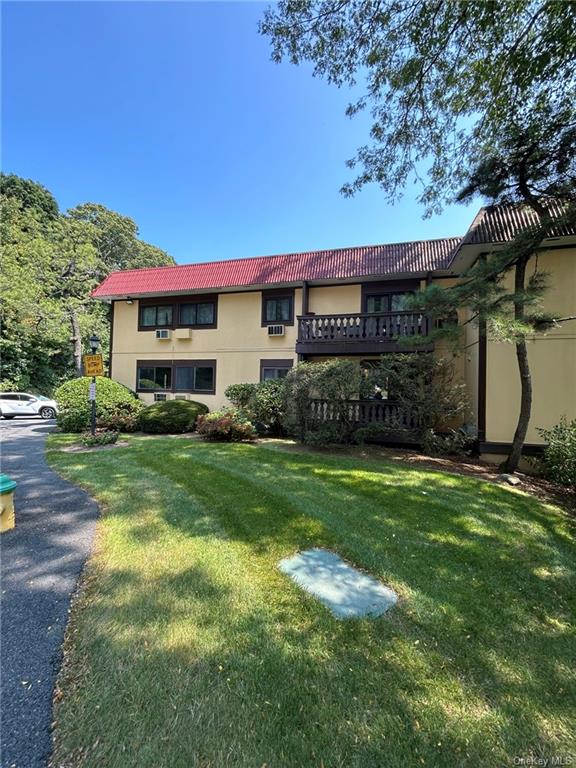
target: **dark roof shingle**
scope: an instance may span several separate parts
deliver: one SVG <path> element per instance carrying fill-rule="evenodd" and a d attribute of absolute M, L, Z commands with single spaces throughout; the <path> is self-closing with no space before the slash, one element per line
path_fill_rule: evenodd
<path fill-rule="evenodd" d="M 538 224 L 539 220 L 534 211 L 526 205 L 512 205 L 488 206 L 480 210 L 463 240 L 461 245 L 491 243 L 502 243 L 511 241 L 521 230 Z M 576 236 L 576 226 L 560 225 L 550 232 L 550 237 L 563 237 Z M 565 208 L 559 201 L 551 201 L 546 205 L 551 216 L 558 219 L 564 214 Z"/>

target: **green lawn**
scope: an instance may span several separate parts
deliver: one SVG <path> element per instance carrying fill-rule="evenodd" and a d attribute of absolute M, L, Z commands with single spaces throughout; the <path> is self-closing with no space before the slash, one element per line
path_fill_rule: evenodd
<path fill-rule="evenodd" d="M 169 768 L 242 766 L 248 768 L 389 768 L 422 765 L 437 767 L 514 765 L 514 757 L 574 756 L 576 748 L 575 553 L 572 522 L 558 510 L 512 490 L 467 478 L 415 469 L 381 460 L 287 451 L 273 445 L 215 445 L 187 439 L 131 437 L 129 448 L 78 454 L 54 451 L 73 438 L 52 436 L 49 442 L 49 461 L 61 474 L 90 490 L 104 507 L 97 543 L 70 626 L 56 718 L 55 766 Z M 309 546 L 328 546 L 393 587 L 401 597 L 397 606 L 379 620 L 339 621 L 276 569 L 281 558 Z"/>

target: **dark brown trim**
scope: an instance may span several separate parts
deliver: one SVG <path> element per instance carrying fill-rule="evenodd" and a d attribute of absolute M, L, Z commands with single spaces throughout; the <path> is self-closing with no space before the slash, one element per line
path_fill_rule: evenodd
<path fill-rule="evenodd" d="M 367 300 L 369 296 L 417 291 L 420 289 L 420 279 L 406 280 L 370 282 L 361 283 L 361 312 L 367 312 Z"/>
<path fill-rule="evenodd" d="M 301 309 L 302 315 L 309 315 L 309 285 L 307 281 L 303 281 L 302 286 L 302 304 Z"/>
<path fill-rule="evenodd" d="M 481 454 L 507 454 L 511 451 L 512 443 L 510 442 L 484 442 L 480 441 L 479 448 Z M 537 456 L 541 455 L 545 448 L 545 445 L 531 444 L 524 444 L 522 450 L 522 454 L 526 456 Z"/>
<path fill-rule="evenodd" d="M 215 293 L 203 294 L 181 295 L 165 301 L 160 297 L 148 297 L 138 300 L 138 331 L 154 331 L 158 329 L 167 328 L 173 330 L 177 328 L 208 329 L 213 329 L 217 328 L 218 316 L 218 298 L 219 294 Z M 214 322 L 210 324 L 188 324 L 180 323 L 180 306 L 186 304 L 194 304 L 197 303 L 214 303 Z M 172 323 L 168 325 L 143 326 L 141 323 L 141 309 L 147 306 L 172 306 Z"/>
<path fill-rule="evenodd" d="M 275 368 L 290 369 L 293 367 L 294 363 L 293 359 L 260 359 L 260 373 L 259 380 L 263 382 L 263 370 L 266 368 Z"/>
<path fill-rule="evenodd" d="M 113 299 L 111 302 L 110 320 L 109 339 L 109 349 L 108 372 L 108 377 L 112 379 L 112 366 L 113 350 L 114 328 L 114 318 L 115 302 Z"/>
<path fill-rule="evenodd" d="M 420 344 L 404 344 L 400 341 L 376 341 L 372 342 L 360 341 L 352 342 L 324 342 L 320 344 L 313 342 L 296 342 L 296 351 L 298 355 L 330 356 L 337 355 L 351 355 L 356 356 L 370 354 L 383 354 L 387 352 L 428 352 L 434 349 L 434 343 Z"/>
<path fill-rule="evenodd" d="M 295 288 L 285 288 L 283 289 L 274 289 L 261 291 L 261 326 L 266 327 L 270 325 L 283 325 L 290 326 L 294 325 L 295 307 L 294 309 L 295 297 Z M 266 300 L 270 298 L 286 298 L 284 297 L 290 298 L 290 319 L 281 321 L 277 320 L 271 321 L 266 321 L 265 314 Z"/>
<path fill-rule="evenodd" d="M 164 360 L 152 359 L 142 360 L 138 359 L 136 362 L 136 384 L 135 391 L 141 393 L 169 392 L 173 393 L 184 392 L 191 394 L 206 395 L 212 395 L 216 393 L 217 366 L 217 359 L 190 359 Z M 212 367 L 214 371 L 214 385 L 212 389 L 208 390 L 185 390 L 176 388 L 176 378 L 175 369 L 179 367 Z M 172 369 L 171 379 L 171 388 L 164 390 L 154 390 L 138 388 L 138 368 L 147 366 L 150 367 L 167 367 Z"/>

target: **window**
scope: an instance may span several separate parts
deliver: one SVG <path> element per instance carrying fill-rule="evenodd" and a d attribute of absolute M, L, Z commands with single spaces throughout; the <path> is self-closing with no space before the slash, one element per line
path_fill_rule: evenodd
<path fill-rule="evenodd" d="M 178 365 L 175 370 L 176 374 L 175 389 L 178 391 L 201 392 L 199 391 L 210 392 L 214 391 L 215 370 L 213 365 L 193 364 L 195 365 Z"/>
<path fill-rule="evenodd" d="M 374 312 L 378 313 L 383 312 L 399 312 L 407 309 L 408 299 L 413 295 L 412 292 L 403 292 L 399 293 L 389 293 L 366 295 L 366 312 L 370 313 Z"/>
<path fill-rule="evenodd" d="M 289 321 L 291 316 L 291 297 L 266 298 L 265 311 L 265 318 L 267 322 L 281 322 Z"/>
<path fill-rule="evenodd" d="M 10 401 L 15 401 L 19 400 L 19 395 L 17 394 L 5 394 L 3 392 L 0 396 L 0 399 Z"/>
<path fill-rule="evenodd" d="M 280 324 L 292 325 L 294 321 L 294 289 L 287 289 L 279 291 L 275 290 L 262 292 L 262 326 L 279 323 Z"/>
<path fill-rule="evenodd" d="M 292 367 L 294 361 L 290 360 L 260 360 L 260 380 L 264 381 L 284 378 Z"/>
<path fill-rule="evenodd" d="M 215 394 L 216 360 L 182 360 L 174 361 L 137 361 L 137 390 L 147 392 L 161 391 L 182 392 L 201 392 Z"/>
<path fill-rule="evenodd" d="M 137 370 L 137 390 L 145 391 L 164 390 L 170 390 L 172 387 L 172 366 L 139 366 Z"/>
<path fill-rule="evenodd" d="M 190 325 L 194 326 L 199 325 L 215 325 L 215 302 L 198 302 L 196 303 L 185 303 L 180 305 L 179 310 L 179 325 Z"/>
<path fill-rule="evenodd" d="M 172 325 L 173 307 L 170 303 L 170 305 L 140 305 L 140 327 L 145 328 L 165 327 Z"/>

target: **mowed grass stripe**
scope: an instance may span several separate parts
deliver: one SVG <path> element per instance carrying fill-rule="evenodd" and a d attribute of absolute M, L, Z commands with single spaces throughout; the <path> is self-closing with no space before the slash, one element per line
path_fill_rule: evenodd
<path fill-rule="evenodd" d="M 67 670 L 61 681 L 64 696 L 57 710 L 57 758 L 65 765 L 108 766 L 388 766 L 422 764 L 438 766 L 503 764 L 516 754 L 556 754 L 573 746 L 574 681 L 571 670 L 574 560 L 569 522 L 559 513 L 518 494 L 471 480 L 350 458 L 295 454 L 258 446 L 219 446 L 168 438 L 131 438 L 131 448 L 88 454 L 50 453 L 50 460 L 69 478 L 86 485 L 107 506 L 100 527 L 98 551 L 90 565 L 87 587 L 69 633 Z M 276 570 L 278 557 L 308 545 L 327 545 L 384 578 L 402 594 L 401 604 L 388 616 L 376 621 L 339 622 Z M 50 445 L 66 442 L 59 436 Z"/>

